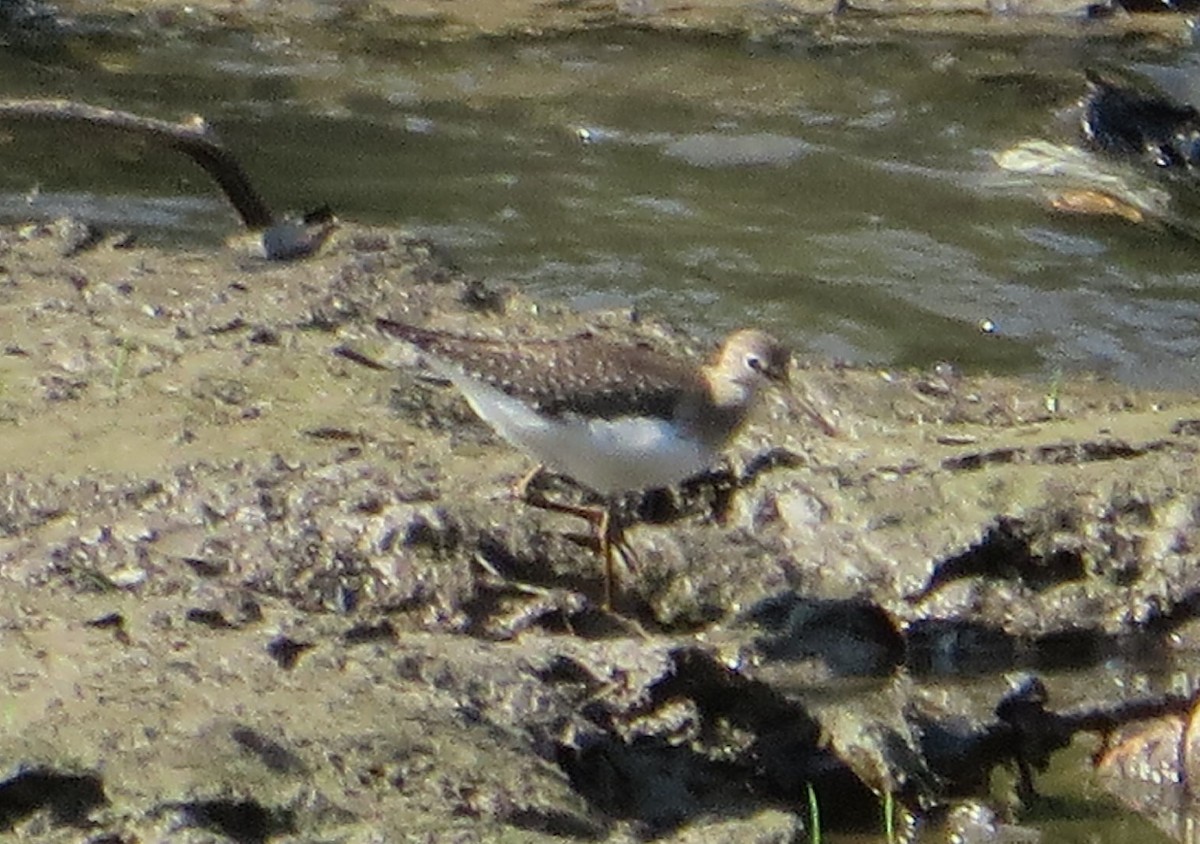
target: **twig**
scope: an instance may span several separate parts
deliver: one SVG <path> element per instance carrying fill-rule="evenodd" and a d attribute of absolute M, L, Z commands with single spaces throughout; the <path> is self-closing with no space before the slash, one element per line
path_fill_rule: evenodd
<path fill-rule="evenodd" d="M 254 230 L 267 228 L 273 224 L 274 218 L 268 206 L 251 184 L 247 175 L 232 153 L 221 143 L 212 127 L 197 114 L 181 124 L 66 100 L 0 100 L 0 123 L 7 122 L 43 120 L 66 123 L 81 123 L 150 139 L 189 156 L 216 181 L 248 228 Z"/>

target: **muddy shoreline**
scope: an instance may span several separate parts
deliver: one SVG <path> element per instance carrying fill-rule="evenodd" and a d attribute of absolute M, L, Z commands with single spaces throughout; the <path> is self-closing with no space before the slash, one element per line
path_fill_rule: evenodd
<path fill-rule="evenodd" d="M 581 314 L 460 273 L 428 241 L 346 222 L 313 258 L 271 263 L 241 244 L 214 251 L 159 249 L 64 221 L 0 228 L 0 312 L 7 330 L 0 358 L 0 576 L 8 600 L 1 616 L 0 827 L 21 841 L 797 840 L 811 824 L 810 800 L 818 800 L 828 830 L 859 830 L 887 794 L 904 820 L 931 824 L 930 806 L 976 811 L 950 828 L 995 836 L 1038 796 L 1037 771 L 1065 746 L 1096 750 L 1122 727 L 1149 721 L 1180 745 L 1191 698 L 1152 694 L 1132 685 L 1040 684 L 1031 672 L 1100 670 L 1115 658 L 1172 666 L 1195 648 L 1200 600 L 1199 396 L 1141 390 L 1084 376 L 1051 383 L 939 371 L 872 370 L 798 359 L 791 389 L 771 395 L 721 464 L 681 489 L 630 496 L 624 507 L 639 568 L 624 574 L 613 613 L 602 608 L 602 568 L 570 519 L 528 509 L 507 494 L 529 465 L 372 326 L 379 315 L 469 333 L 555 338 L 585 331 L 693 357 L 707 350 L 654 315 L 622 310 Z M 124 5 L 129 32 L 235 26 L 370 28 L 387 21 L 386 39 L 532 36 L 589 27 L 634 26 L 719 34 L 827 20 L 821 4 L 531 4 L 444 3 Z M 961 30 L 1002 27 L 1077 34 L 1084 25 L 1072 11 L 1035 3 L 1008 17 L 985 5 L 852 3 L 852 13 L 819 25 Z M 1185 31 L 1180 17 L 1096 21 L 1106 34 Z M 1011 794 L 990 800 L 993 768 L 1017 770 Z M 80 2 L 63 5 L 79 26 L 114 7 Z M 1121 755 L 1111 765 L 1118 794 L 1140 770 Z M 959 695 L 942 679 L 989 678 Z"/>
<path fill-rule="evenodd" d="M 793 393 L 774 395 L 713 475 L 673 493 L 628 502 L 639 571 L 624 575 L 615 615 L 601 609 L 602 571 L 570 519 L 529 510 L 506 494 L 528 463 L 479 424 L 451 389 L 429 382 L 371 328 L 379 314 L 465 331 L 558 337 L 585 329 L 678 352 L 696 347 L 666 325 L 625 311 L 580 315 L 490 286 L 440 265 L 428 243 L 347 224 L 317 258 L 280 265 L 234 250 L 213 254 L 166 251 L 106 240 L 73 254 L 61 227 L 32 225 L 3 231 L 5 350 L 2 360 L 4 492 L 0 565 L 8 600 L 0 674 L 10 691 L 3 730 L 9 782 L 36 797 L 0 805 L 0 820 L 28 840 L 75 840 L 81 827 L 139 840 L 311 840 L 316 837 L 454 840 L 622 839 L 634 835 L 785 841 L 805 824 L 800 782 L 817 781 L 834 827 L 841 799 L 872 800 L 868 787 L 921 805 L 944 794 L 921 754 L 863 764 L 858 747 L 871 735 L 912 735 L 908 712 L 924 698 L 904 677 L 988 662 L 988 671 L 1095 665 L 1130 647 L 1164 652 L 1188 646 L 1200 580 L 1190 550 L 1200 544 L 1194 464 L 1200 400 L 1079 378 L 1056 388 L 1008 379 L 801 365 Z M 810 699 L 804 688 L 855 676 L 877 677 L 890 690 L 869 715 Z M 832 786 L 817 774 L 821 734 L 832 735 L 857 786 Z M 988 725 L 990 703 L 937 702 Z M 1122 696 L 1063 699 L 1060 704 L 1116 705 Z M 354 362 L 359 353 L 397 367 L 381 373 Z"/>

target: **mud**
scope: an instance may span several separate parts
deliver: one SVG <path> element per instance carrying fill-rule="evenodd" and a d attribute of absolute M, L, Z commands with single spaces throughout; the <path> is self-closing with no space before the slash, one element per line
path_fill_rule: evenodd
<path fill-rule="evenodd" d="M 935 807 L 985 837 L 1008 821 L 983 805 L 995 765 L 1020 771 L 1014 803 L 1034 799 L 1035 771 L 1096 716 L 1059 717 L 1047 704 L 1121 710 L 1136 688 L 1059 689 L 1026 678 L 1008 693 L 961 694 L 920 680 L 1098 666 L 1126 655 L 1168 663 L 1197 644 L 1200 399 L 1078 377 L 1047 383 L 936 372 L 880 371 L 798 360 L 791 389 L 772 393 L 722 464 L 679 489 L 631 495 L 622 508 L 637 569 L 622 573 L 614 608 L 603 608 L 603 570 L 576 521 L 524 507 L 507 493 L 530 463 L 495 438 L 450 388 L 426 378 L 410 352 L 387 343 L 371 326 L 379 315 L 474 334 L 541 337 L 589 332 L 695 357 L 707 349 L 651 315 L 625 311 L 580 314 L 458 273 L 433 245 L 398 232 L 344 225 L 316 258 L 272 263 L 239 246 L 214 251 L 153 249 L 70 221 L 0 229 L 0 580 L 0 827 L 16 840 L 87 841 L 790 841 L 804 834 L 814 799 L 828 828 L 876 831 L 880 795 L 895 796 L 901 820 L 926 823 Z M 125 29 L 113 26 L 113 4 L 72 3 L 61 21 L 30 16 L 20 32 L 77 33 L 98 24 L 110 39 L 210 27 L 274 28 L 366 46 L 469 37 L 525 37 L 603 25 L 681 28 L 699 38 L 825 20 L 825 4 L 439 2 L 125 5 Z M 1077 10 L 1030 2 L 1015 16 L 968 3 L 854 4 L 831 28 L 919 19 L 924 30 L 1025 25 L 1075 32 Z M 1179 19 L 1105 22 L 1114 36 L 1127 27 L 1184 31 Z"/>
<path fill-rule="evenodd" d="M 507 491 L 530 464 L 490 434 L 449 387 L 426 379 L 409 352 L 388 343 L 371 327 L 379 314 L 480 335 L 563 336 L 584 330 L 692 355 L 704 347 L 648 316 L 625 311 L 579 314 L 462 276 L 425 244 L 397 232 L 344 226 L 318 258 L 279 265 L 234 248 L 214 253 L 163 251 L 107 237 L 80 249 L 73 225 L 13 227 L 0 233 L 0 310 L 3 314 L 0 563 L 6 600 L 3 614 L 0 821 L 23 839 L 77 841 L 82 829 L 99 840 L 617 840 L 647 835 L 683 840 L 790 840 L 807 818 L 804 782 L 816 783 L 830 814 L 893 791 L 915 807 L 946 799 L 907 714 L 927 696 L 902 678 L 982 666 L 989 670 L 1095 665 L 1128 647 L 1169 652 L 1190 642 L 1196 609 L 1198 399 L 1082 379 L 1052 385 L 935 373 L 865 371 L 798 361 L 791 391 L 771 394 L 724 464 L 680 490 L 631 496 L 625 507 L 638 570 L 623 573 L 614 612 L 602 609 L 603 572 L 577 521 L 523 507 Z M 847 676 L 875 676 L 889 689 L 871 707 L 836 705 L 805 690 Z M 937 704 L 987 722 L 990 707 L 938 699 Z M 866 754 L 871 736 L 907 736 L 907 756 L 890 739 Z"/>

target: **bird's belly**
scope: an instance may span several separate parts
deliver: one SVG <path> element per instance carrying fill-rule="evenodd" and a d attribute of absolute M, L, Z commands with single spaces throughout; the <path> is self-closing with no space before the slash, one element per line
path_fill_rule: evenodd
<path fill-rule="evenodd" d="M 610 420 L 582 420 L 567 418 L 555 422 L 552 435 L 544 439 L 533 453 L 542 456 L 546 463 L 595 491 L 608 494 L 666 486 L 692 476 L 709 466 L 712 456 L 694 440 L 684 437 L 667 421 L 637 418 L 621 418 Z"/>

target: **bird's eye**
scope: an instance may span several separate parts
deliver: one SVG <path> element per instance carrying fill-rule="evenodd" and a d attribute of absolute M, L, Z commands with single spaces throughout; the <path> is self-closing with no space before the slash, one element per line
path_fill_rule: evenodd
<path fill-rule="evenodd" d="M 748 354 L 745 360 L 746 365 L 750 370 L 761 373 L 764 369 L 764 365 L 761 358 L 754 354 Z"/>

